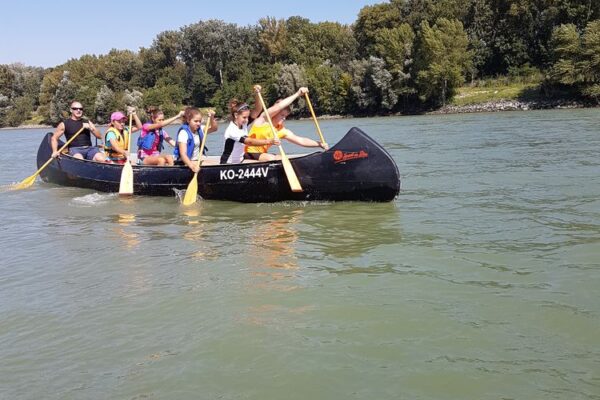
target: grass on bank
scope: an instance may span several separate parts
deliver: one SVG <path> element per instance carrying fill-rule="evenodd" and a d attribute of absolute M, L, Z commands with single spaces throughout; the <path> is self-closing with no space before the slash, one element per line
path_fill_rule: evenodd
<path fill-rule="evenodd" d="M 477 81 L 472 84 L 458 88 L 455 96 L 449 105 L 460 106 L 465 106 L 493 102 L 516 100 L 521 100 L 530 101 L 540 97 L 540 93 L 539 89 L 543 79 L 541 77 L 532 77 L 525 79 L 517 79 L 505 77 L 494 79 Z"/>

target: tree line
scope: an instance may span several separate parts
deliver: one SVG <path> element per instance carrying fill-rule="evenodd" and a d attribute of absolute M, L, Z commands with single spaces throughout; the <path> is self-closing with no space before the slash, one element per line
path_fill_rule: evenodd
<path fill-rule="evenodd" d="M 184 105 L 215 107 L 220 115 L 225 115 L 228 100 L 233 97 L 250 100 L 252 84 L 262 84 L 267 102 L 292 94 L 301 86 L 309 86 L 316 113 L 335 115 L 376 115 L 400 112 L 417 112 L 446 105 L 462 84 L 496 76 L 539 75 L 546 96 L 570 96 L 598 103 L 600 99 L 600 4 L 598 0 L 391 0 L 362 8 L 353 24 L 347 25 L 334 22 L 314 22 L 297 16 L 286 19 L 262 18 L 255 25 L 241 26 L 215 19 L 203 21 L 158 34 L 149 48 L 140 48 L 138 52 L 114 49 L 104 55 L 85 55 L 48 69 L 15 64 L 0 66 L 0 126 L 17 126 L 35 115 L 40 123 L 55 124 L 62 119 L 71 99 L 77 99 L 86 106 L 86 116 L 102 123 L 107 121 L 111 112 L 131 104 L 141 109 L 151 105 L 161 106 L 168 116 Z M 306 111 L 301 102 L 294 113 L 303 115 Z"/>

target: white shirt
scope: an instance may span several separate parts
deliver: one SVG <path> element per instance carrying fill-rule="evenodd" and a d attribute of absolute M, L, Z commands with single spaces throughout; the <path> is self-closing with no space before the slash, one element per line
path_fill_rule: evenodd
<path fill-rule="evenodd" d="M 200 139 L 199 135 L 197 134 L 193 134 L 194 142 L 194 147 L 193 154 L 191 160 L 196 161 L 194 160 L 198 160 L 199 153 Z M 188 135 L 188 134 L 186 130 L 182 129 L 178 132 L 177 139 L 177 146 L 179 142 L 180 143 L 184 143 L 187 147 Z"/>
<path fill-rule="evenodd" d="M 226 163 L 240 163 L 243 161 L 243 157 L 245 145 L 239 141 L 243 137 L 248 136 L 248 124 L 243 125 L 241 129 L 232 121 L 229 125 L 224 133 L 224 139 L 226 143 L 229 138 L 234 141 L 233 149 Z"/>

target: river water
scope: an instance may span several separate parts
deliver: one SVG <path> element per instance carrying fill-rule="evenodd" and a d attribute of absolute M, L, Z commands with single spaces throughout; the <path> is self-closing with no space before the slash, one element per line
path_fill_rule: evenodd
<path fill-rule="evenodd" d="M 175 197 L 136 197 L 123 201 L 118 196 L 36 182 L 29 190 L 7 191 L 6 187 L 36 172 L 35 153 L 45 130 L 1 130 L 5 151 L 0 160 L 1 210 L 0 275 L 0 399 L 600 399 L 600 109 L 481 114 L 333 120 L 320 122 L 327 141 L 334 144 L 352 125 L 362 128 L 392 153 L 402 175 L 402 194 L 392 203 L 312 203 L 244 204 L 204 200 L 184 209 Z M 310 121 L 288 122 L 297 133 L 317 137 Z M 221 136 L 212 135 L 207 143 L 212 155 L 222 149 Z M 288 154 L 297 150 L 284 142 Z"/>

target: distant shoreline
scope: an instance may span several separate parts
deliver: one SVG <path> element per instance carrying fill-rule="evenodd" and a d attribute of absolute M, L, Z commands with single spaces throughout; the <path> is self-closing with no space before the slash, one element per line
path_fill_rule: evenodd
<path fill-rule="evenodd" d="M 500 101 L 493 101 L 482 103 L 463 105 L 459 106 L 455 105 L 447 105 L 437 110 L 414 114 L 406 113 L 397 113 L 386 115 L 377 115 L 368 117 L 402 116 L 419 115 L 436 115 L 455 114 L 478 113 L 494 112 L 513 111 L 528 111 L 537 110 L 568 109 L 599 108 L 600 105 L 593 105 L 571 100 L 533 101 L 506 100 Z M 0 130 L 29 129 L 55 129 L 50 125 L 23 125 L 16 127 L 2 127 Z M 358 118 L 363 116 L 343 115 L 322 115 L 317 118 L 323 120 Z M 312 117 L 301 117 L 296 120 L 310 120 Z M 219 123 L 223 123 L 227 120 L 219 120 Z M 98 126 L 103 127 L 106 125 L 99 125 Z"/>

